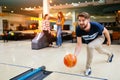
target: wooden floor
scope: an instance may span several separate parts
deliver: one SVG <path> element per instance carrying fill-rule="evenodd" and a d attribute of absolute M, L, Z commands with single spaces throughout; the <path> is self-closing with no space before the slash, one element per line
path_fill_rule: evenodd
<path fill-rule="evenodd" d="M 62 47 L 56 48 L 49 47 L 37 50 L 32 50 L 31 47 L 31 40 L 14 41 L 10 41 L 4 44 L 2 40 L 0 40 L 0 80 L 8 80 L 25 71 L 29 69 L 29 67 L 36 68 L 37 68 L 44 65 L 46 68 L 46 70 L 53 71 L 58 71 L 56 72 L 54 72 L 42 80 L 101 80 L 102 77 L 102 79 L 115 80 L 120 80 L 120 45 L 118 44 L 113 44 L 109 47 L 104 44 L 103 47 L 114 53 L 114 58 L 112 63 L 108 63 L 106 62 L 108 57 L 105 55 L 99 54 L 99 53 L 95 51 L 93 59 L 92 68 L 92 73 L 89 77 L 87 76 L 80 76 L 85 74 L 84 73 L 86 60 L 86 46 L 84 43 L 78 58 L 77 64 L 75 67 L 71 68 L 66 67 L 63 62 L 63 57 L 68 53 L 73 53 L 76 43 L 71 43 L 71 41 L 64 41 Z M 68 74 L 63 74 L 65 73 L 70 73 Z M 60 73 L 56 73 L 58 72 L 62 72 Z M 73 74 L 75 75 L 70 75 Z M 98 79 L 99 78 L 101 79 Z"/>

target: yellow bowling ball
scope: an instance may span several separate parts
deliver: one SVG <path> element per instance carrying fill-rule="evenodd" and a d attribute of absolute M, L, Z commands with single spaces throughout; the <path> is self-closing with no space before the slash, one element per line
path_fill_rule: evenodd
<path fill-rule="evenodd" d="M 11 36 L 14 36 L 14 32 L 11 32 Z"/>

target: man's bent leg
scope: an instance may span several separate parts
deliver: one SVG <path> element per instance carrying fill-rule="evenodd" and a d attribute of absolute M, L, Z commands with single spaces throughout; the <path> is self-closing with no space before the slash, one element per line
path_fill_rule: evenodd
<path fill-rule="evenodd" d="M 85 75 L 90 75 L 91 73 L 91 65 L 93 57 L 94 49 L 96 49 L 96 47 L 100 46 L 103 42 L 104 40 L 101 42 L 100 38 L 101 39 L 99 36 L 98 38 L 94 40 L 87 45 L 87 57 L 86 66 L 86 70 Z"/>
<path fill-rule="evenodd" d="M 112 62 L 112 59 L 114 55 L 109 51 L 104 48 L 103 48 L 102 44 L 104 41 L 105 37 L 103 36 L 99 37 L 98 39 L 101 41 L 98 43 L 102 42 L 101 45 L 97 46 L 96 49 L 98 52 L 104 54 L 108 56 L 108 62 Z"/>

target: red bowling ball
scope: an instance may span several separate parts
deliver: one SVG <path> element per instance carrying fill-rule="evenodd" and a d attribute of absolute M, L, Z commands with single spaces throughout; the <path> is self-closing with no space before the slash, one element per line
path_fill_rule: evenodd
<path fill-rule="evenodd" d="M 77 61 L 77 57 L 73 54 L 67 54 L 66 56 L 65 54 L 64 61 L 65 66 L 70 67 L 74 67 L 76 65 Z"/>

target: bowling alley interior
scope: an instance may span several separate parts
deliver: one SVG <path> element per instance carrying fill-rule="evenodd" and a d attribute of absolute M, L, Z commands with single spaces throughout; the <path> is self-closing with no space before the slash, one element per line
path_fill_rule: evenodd
<path fill-rule="evenodd" d="M 0 80 L 120 80 L 120 24 L 120 0 L 0 0 Z M 69 55 L 69 59 L 75 59 L 74 66 L 73 63 L 72 63 L 65 61 L 65 56 L 69 54 L 72 54 L 74 55 L 75 49 L 77 45 L 78 40 L 78 36 L 76 34 L 76 28 L 79 24 L 78 25 L 78 20 L 77 16 L 82 12 L 86 12 L 90 14 L 90 21 L 93 22 L 97 22 L 107 29 L 108 32 L 110 37 L 111 45 L 107 46 L 107 39 L 103 42 L 102 47 L 110 52 L 115 56 L 113 58 L 112 56 L 112 61 L 108 63 L 107 60 L 108 60 L 108 56 L 100 54 L 97 50 L 94 50 L 91 66 L 91 75 L 85 75 L 87 55 L 87 45 L 82 38 L 82 46 L 78 55 L 76 56 L 72 56 Z M 64 17 L 64 22 L 61 29 L 61 34 L 60 34 L 62 42 L 60 46 L 57 46 L 58 42 L 58 36 L 57 34 L 58 26 L 62 26 L 57 24 L 58 14 L 58 12 L 62 12 Z M 42 24 L 43 26 L 44 17 L 47 13 L 49 15 L 49 19 L 46 21 L 49 21 L 50 32 L 50 36 L 45 34 Z M 49 43 L 49 39 L 53 40 L 52 41 L 51 46 Z"/>

